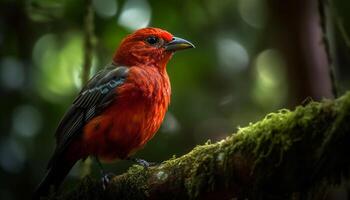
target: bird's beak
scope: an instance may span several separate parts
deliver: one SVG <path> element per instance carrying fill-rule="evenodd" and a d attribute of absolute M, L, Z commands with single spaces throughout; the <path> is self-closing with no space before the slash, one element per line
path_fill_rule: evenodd
<path fill-rule="evenodd" d="M 195 46 L 190 42 L 184 39 L 176 37 L 173 37 L 172 41 L 169 42 L 165 44 L 165 50 L 174 52 L 180 50 L 191 48 L 195 48 Z"/>

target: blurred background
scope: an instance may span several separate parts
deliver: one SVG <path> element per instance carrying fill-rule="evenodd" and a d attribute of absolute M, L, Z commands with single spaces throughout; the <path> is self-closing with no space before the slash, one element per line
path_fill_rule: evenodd
<path fill-rule="evenodd" d="M 311 99 L 316 100 L 333 97 L 329 66 L 332 65 L 337 86 L 337 90 L 340 95 L 350 88 L 350 38 L 350 1 L 334 0 L 326 4 L 324 19 L 320 20 L 318 0 L 193 0 L 184 1 L 172 0 L 91 0 L 94 11 L 94 45 L 91 74 L 104 67 L 110 60 L 121 39 L 136 29 L 148 26 L 153 26 L 165 29 L 177 36 L 188 39 L 196 45 L 196 49 L 177 53 L 168 65 L 168 71 L 172 85 L 172 102 L 161 130 L 136 156 L 151 161 L 161 162 L 174 156 L 181 156 L 196 146 L 209 140 L 214 141 L 220 140 L 235 132 L 238 126 L 245 126 L 260 119 L 266 114 L 282 108 L 293 108 Z M 54 132 L 60 119 L 81 87 L 84 56 L 84 16 L 86 12 L 86 1 L 20 0 L 0 0 L 0 7 L 0 155 L 0 199 L 27 199 L 44 174 L 47 162 L 55 147 Z M 76 185 L 81 175 L 79 164 L 74 168 L 64 184 L 66 188 Z M 126 170 L 132 163 L 125 161 L 106 165 L 107 170 L 119 174 Z M 327 34 L 330 59 L 328 59 L 323 40 L 323 33 Z M 92 175 L 99 179 L 99 173 L 96 164 L 92 164 Z M 336 195 L 346 198 L 346 192 L 338 192 Z M 323 23 L 325 31 L 321 29 Z"/>

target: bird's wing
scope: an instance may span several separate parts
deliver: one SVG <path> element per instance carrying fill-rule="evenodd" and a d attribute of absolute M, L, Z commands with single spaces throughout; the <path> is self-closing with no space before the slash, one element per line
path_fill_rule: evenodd
<path fill-rule="evenodd" d="M 70 143 L 72 139 L 80 134 L 84 126 L 89 120 L 98 115 L 113 101 L 116 99 L 114 89 L 123 84 L 126 78 L 128 73 L 128 67 L 110 65 L 96 74 L 93 78 L 91 78 L 85 87 L 81 91 L 74 101 L 70 108 L 65 114 L 62 119 L 57 129 L 55 134 L 57 142 L 56 150 L 49 163 L 47 167 L 51 167 L 57 156 L 60 156 Z"/>

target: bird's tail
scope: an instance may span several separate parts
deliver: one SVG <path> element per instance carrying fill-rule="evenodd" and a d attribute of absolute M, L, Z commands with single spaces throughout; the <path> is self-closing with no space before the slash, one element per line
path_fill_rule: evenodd
<path fill-rule="evenodd" d="M 66 160 L 55 160 L 58 161 L 51 165 L 47 172 L 45 176 L 35 191 L 32 199 L 35 200 L 40 199 L 40 197 L 46 197 L 49 193 L 52 188 L 55 192 L 67 175 L 76 162 L 76 161 L 67 162 Z"/>

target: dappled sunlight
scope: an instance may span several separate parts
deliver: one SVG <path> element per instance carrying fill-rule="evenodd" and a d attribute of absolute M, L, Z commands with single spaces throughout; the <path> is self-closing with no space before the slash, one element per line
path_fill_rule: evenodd
<path fill-rule="evenodd" d="M 221 70 L 224 74 L 229 75 L 236 72 L 246 69 L 248 66 L 249 60 L 249 56 L 246 50 L 239 42 L 229 38 L 224 38 L 220 37 L 217 41 L 217 52 L 218 60 L 220 64 Z"/>
<path fill-rule="evenodd" d="M 13 132 L 17 135 L 22 137 L 29 138 L 34 136 L 38 134 L 41 128 L 42 124 L 42 117 L 40 112 L 34 106 L 28 105 L 23 105 L 16 107 L 12 114 L 12 126 Z"/>
<path fill-rule="evenodd" d="M 272 49 L 268 49 L 260 53 L 257 58 L 255 62 L 256 75 L 256 79 L 254 91 L 253 95 L 254 99 L 260 106 L 265 107 L 269 107 L 275 109 L 283 105 L 283 103 L 288 93 L 286 82 L 286 77 L 285 64 L 282 57 L 277 51 Z"/>
<path fill-rule="evenodd" d="M 181 126 L 175 116 L 170 112 L 168 112 L 165 117 L 164 121 L 161 127 L 161 131 L 165 133 L 171 134 L 176 133 L 181 130 Z"/>
<path fill-rule="evenodd" d="M 25 76 L 24 67 L 22 63 L 18 60 L 14 58 L 8 57 L 7 58 L 3 58 L 0 64 L 0 73 L 1 87 L 5 88 L 6 89 L 21 89 L 25 83 Z"/>
<path fill-rule="evenodd" d="M 238 7 L 240 15 L 244 21 L 245 22 L 251 26 L 259 29 L 263 28 L 267 20 L 266 7 L 264 2 L 260 0 L 239 0 Z"/>
<path fill-rule="evenodd" d="M 93 5 L 98 16 L 102 17 L 103 18 L 109 18 L 115 16 L 117 13 L 117 1 L 113 0 L 93 0 Z"/>
<path fill-rule="evenodd" d="M 147 27 L 149 25 L 151 18 L 151 10 L 150 6 L 147 1 L 148 0 L 127 0 L 125 4 L 123 5 L 120 16 L 118 20 L 118 24 L 130 30 L 135 30 L 141 28 Z"/>
<path fill-rule="evenodd" d="M 33 50 L 33 59 L 38 69 L 36 72 L 36 86 L 41 89 L 37 91 L 45 98 L 51 101 L 58 101 L 57 97 L 64 97 L 81 88 L 81 72 L 83 60 L 82 40 L 81 33 L 73 32 L 67 34 L 65 38 L 58 38 L 57 35 L 51 34 L 47 34 L 41 37 L 36 43 Z M 97 68 L 93 67 L 90 69 L 94 70 Z M 96 65 L 96 60 L 95 62 L 94 66 Z"/>
<path fill-rule="evenodd" d="M 25 150 L 24 152 L 23 146 L 22 146 L 13 138 L 6 138 L 0 142 L 0 165 L 2 169 L 10 173 L 19 173 L 24 167 L 24 163 L 26 159 Z"/>

